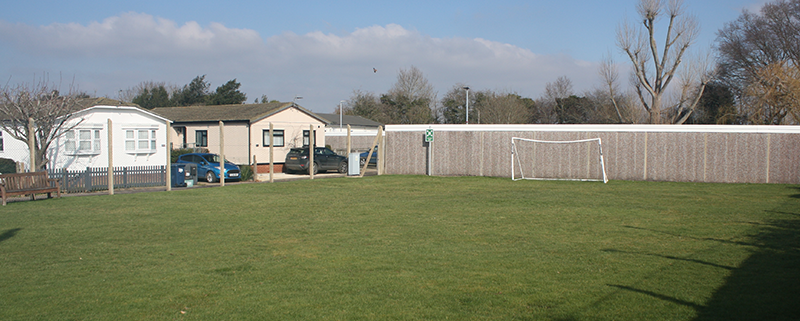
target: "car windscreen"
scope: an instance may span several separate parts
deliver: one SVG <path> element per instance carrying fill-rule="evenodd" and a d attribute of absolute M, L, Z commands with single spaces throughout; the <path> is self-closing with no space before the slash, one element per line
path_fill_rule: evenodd
<path fill-rule="evenodd" d="M 208 155 L 203 155 L 207 162 L 212 163 L 219 163 L 220 161 L 220 156 L 216 154 L 206 154 Z M 225 162 L 226 163 L 232 163 L 226 159 Z"/>

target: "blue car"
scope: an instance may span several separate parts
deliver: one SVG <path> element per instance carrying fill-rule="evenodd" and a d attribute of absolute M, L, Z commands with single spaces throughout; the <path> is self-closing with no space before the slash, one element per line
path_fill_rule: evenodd
<path fill-rule="evenodd" d="M 370 165 L 376 165 L 377 163 L 377 154 L 378 146 L 375 146 L 371 157 L 370 160 Z M 369 154 L 369 151 L 365 151 L 360 154 L 360 166 L 364 165 Z"/>
<path fill-rule="evenodd" d="M 197 165 L 197 175 L 205 178 L 207 182 L 211 183 L 219 181 L 220 173 L 220 156 L 216 154 L 206 153 L 190 153 L 188 154 L 180 155 L 175 163 L 192 163 Z M 225 180 L 239 180 L 240 176 L 240 170 L 238 166 L 226 160 L 225 163 L 225 167 L 226 173 Z"/>

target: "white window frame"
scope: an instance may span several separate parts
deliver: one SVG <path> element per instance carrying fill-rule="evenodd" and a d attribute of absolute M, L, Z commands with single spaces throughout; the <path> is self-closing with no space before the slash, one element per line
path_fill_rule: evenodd
<path fill-rule="evenodd" d="M 101 127 L 78 127 L 65 132 L 64 136 L 65 138 L 65 152 L 69 155 L 99 155 L 102 150 L 101 136 L 100 133 L 102 129 Z"/>
<path fill-rule="evenodd" d="M 150 127 L 146 128 L 140 127 L 134 128 L 123 128 L 124 146 L 124 151 L 129 154 L 153 154 L 157 152 L 157 128 Z"/>

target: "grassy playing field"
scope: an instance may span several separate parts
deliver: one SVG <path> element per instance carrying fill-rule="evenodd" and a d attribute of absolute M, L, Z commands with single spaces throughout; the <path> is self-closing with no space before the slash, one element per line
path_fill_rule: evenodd
<path fill-rule="evenodd" d="M 613 181 L 604 183 L 512 181 L 508 179 L 468 177 L 383 176 L 239 185 L 165 192 L 78 197 L 12 203 L 0 209 L 0 319 L 7 320 L 643 320 L 787 320 L 800 318 L 800 186 L 784 185 L 662 183 Z"/>

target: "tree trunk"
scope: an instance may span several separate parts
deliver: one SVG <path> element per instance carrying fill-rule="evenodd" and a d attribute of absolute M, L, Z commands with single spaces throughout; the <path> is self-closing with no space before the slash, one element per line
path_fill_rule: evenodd
<path fill-rule="evenodd" d="M 662 123 L 661 116 L 661 108 L 662 110 L 661 103 L 661 96 L 660 94 L 656 94 L 653 98 L 650 110 L 650 119 L 649 123 L 652 124 L 660 124 Z"/>

